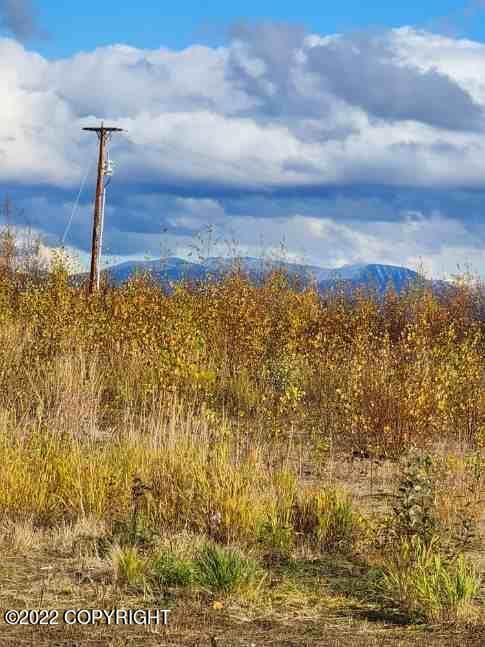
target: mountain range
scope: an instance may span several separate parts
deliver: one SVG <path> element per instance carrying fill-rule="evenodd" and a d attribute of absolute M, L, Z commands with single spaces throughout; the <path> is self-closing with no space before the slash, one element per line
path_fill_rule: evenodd
<path fill-rule="evenodd" d="M 418 283 L 438 288 L 449 285 L 442 281 L 429 281 L 413 270 L 398 266 L 379 264 L 361 264 L 347 265 L 337 269 L 331 269 L 310 265 L 245 257 L 230 259 L 219 257 L 212 257 L 199 262 L 192 262 L 176 257 L 168 257 L 163 259 L 144 261 L 128 261 L 106 268 L 103 272 L 114 284 L 119 285 L 138 273 L 146 273 L 163 285 L 183 280 L 203 280 L 210 277 L 219 278 L 236 265 L 254 281 L 259 281 L 272 270 L 279 269 L 287 273 L 289 277 L 298 277 L 304 286 L 313 281 L 321 292 L 334 289 L 338 286 L 350 290 L 360 287 L 374 288 L 381 295 L 391 286 L 399 293 L 411 285 Z"/>

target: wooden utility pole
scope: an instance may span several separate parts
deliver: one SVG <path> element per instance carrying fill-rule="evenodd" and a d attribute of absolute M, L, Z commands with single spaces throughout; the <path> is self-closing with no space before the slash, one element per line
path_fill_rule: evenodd
<path fill-rule="evenodd" d="M 97 133 L 99 141 L 99 149 L 98 168 L 93 223 L 91 261 L 89 291 L 92 293 L 99 289 L 99 282 L 100 248 L 102 233 L 102 218 L 104 206 L 104 189 L 105 161 L 105 153 L 107 144 L 109 141 L 113 132 L 120 132 L 124 129 L 113 127 L 105 127 L 103 121 L 100 127 L 89 127 L 83 128 L 83 130 Z"/>

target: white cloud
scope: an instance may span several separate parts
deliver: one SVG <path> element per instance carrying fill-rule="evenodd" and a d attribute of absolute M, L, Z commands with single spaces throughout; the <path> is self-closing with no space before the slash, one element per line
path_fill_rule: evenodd
<path fill-rule="evenodd" d="M 322 89 L 319 69 L 299 61 L 296 50 L 287 73 L 292 80 L 301 114 L 293 118 L 289 113 L 258 115 L 257 108 L 265 92 L 271 96 L 278 81 L 272 75 L 271 63 L 244 49 L 238 40 L 227 48 L 191 47 L 181 52 L 140 50 L 120 44 L 51 63 L 9 39 L 0 40 L 0 89 L 4 98 L 0 110 L 1 181 L 38 182 L 74 186 L 93 147 L 79 129 L 92 120 L 104 117 L 126 126 L 131 147 L 118 142 L 123 163 L 119 168 L 125 177 L 155 174 L 160 181 L 176 178 L 188 181 L 210 179 L 219 183 L 278 186 L 302 186 L 315 184 L 317 171 L 321 183 L 376 180 L 383 184 L 409 183 L 435 185 L 461 183 L 476 185 L 481 181 L 481 168 L 485 161 L 484 149 L 475 133 L 445 130 L 418 122 L 375 119 L 360 106 Z M 404 29 L 391 33 L 386 42 L 398 59 L 429 71 L 435 69 L 448 76 L 485 105 L 485 85 L 479 72 L 485 60 L 485 46 L 467 41 L 458 41 Z M 230 73 L 229 59 L 235 56 L 250 77 L 266 84 L 253 91 Z M 317 52 L 315 60 L 325 61 L 325 48 L 335 43 L 335 39 L 306 39 L 299 51 Z M 297 159 L 302 163 L 298 173 L 290 171 L 284 162 Z M 315 106 L 308 103 L 321 93 L 322 115 L 315 114 Z M 305 138 L 301 118 L 320 138 Z M 443 141 L 450 147 L 447 155 L 432 146 Z M 376 64 L 373 51 L 368 66 Z M 459 169 L 455 157 L 460 156 Z"/>
<path fill-rule="evenodd" d="M 429 213 L 413 219 L 393 205 L 394 223 L 368 211 L 361 219 L 350 204 L 340 220 L 323 210 L 308 217 L 293 208 L 281 217 L 262 216 L 250 209 L 242 216 L 222 206 L 220 194 L 262 192 L 269 196 L 302 191 L 317 192 L 327 187 L 375 186 L 430 187 L 444 191 L 459 187 L 481 188 L 484 176 L 485 150 L 478 128 L 485 103 L 485 82 L 481 73 L 485 59 L 485 45 L 404 28 L 379 36 L 385 45 L 379 58 L 376 43 L 357 37 L 306 35 L 288 28 L 274 33 L 269 26 L 262 34 L 273 46 L 244 31 L 226 47 L 213 48 L 194 46 L 182 51 L 142 50 L 118 44 L 57 61 L 48 61 L 11 39 L 0 39 L 0 185 L 24 187 L 23 199 L 38 213 L 37 227 L 61 236 L 84 170 L 95 155 L 96 141 L 80 129 L 102 118 L 126 128 L 127 133 L 113 140 L 113 155 L 118 164 L 115 182 L 126 187 L 125 198 L 109 205 L 106 240 L 113 254 L 156 252 L 159 238 L 152 232 L 157 222 L 169 224 L 175 247 L 187 250 L 189 234 L 206 221 L 238 230 L 246 249 L 256 251 L 261 234 L 273 248 L 285 236 L 294 255 L 304 248 L 313 260 L 328 265 L 366 260 L 407 264 L 426 257 L 435 271 L 456 262 L 461 253 L 481 264 L 473 232 L 466 227 L 467 211 L 451 217 Z M 73 224 L 76 242 L 90 239 L 90 207 L 86 196 Z M 437 107 L 427 82 L 462 107 L 462 116 L 440 107 L 440 120 L 435 120 Z M 352 65 L 364 56 L 350 85 L 341 84 L 336 66 Z M 173 212 L 156 215 L 170 193 Z M 24 196 L 35 184 L 34 202 Z M 467 113 L 474 122 L 475 131 L 467 129 Z M 402 72 L 401 82 L 387 80 Z M 366 87 L 373 78 L 377 87 Z"/>
<path fill-rule="evenodd" d="M 477 101 L 481 104 L 485 103 L 485 80 L 482 72 L 485 61 L 485 44 L 476 42 L 466 39 L 457 39 L 421 31 L 417 31 L 407 27 L 393 31 L 393 41 L 395 45 L 397 56 L 401 58 L 403 64 L 412 63 L 424 71 L 437 70 L 451 78 L 470 94 Z"/>

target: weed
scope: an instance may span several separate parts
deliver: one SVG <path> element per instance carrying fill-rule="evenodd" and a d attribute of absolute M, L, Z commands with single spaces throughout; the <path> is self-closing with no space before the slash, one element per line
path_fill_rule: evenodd
<path fill-rule="evenodd" d="M 266 562 L 279 561 L 284 561 L 289 559 L 295 546 L 295 533 L 292 526 L 280 523 L 278 519 L 273 517 L 262 523 L 258 536 L 258 540 L 262 547 Z"/>
<path fill-rule="evenodd" d="M 165 550 L 160 553 L 155 559 L 151 567 L 152 578 L 161 586 L 168 587 L 181 587 L 188 586 L 194 582 L 195 576 L 194 572 L 195 568 L 192 560 L 180 558 L 172 552 Z"/>
<path fill-rule="evenodd" d="M 347 553 L 351 552 L 357 539 L 362 520 L 353 510 L 350 498 L 334 490 L 326 489 L 321 491 L 311 492 L 303 492 L 296 500 L 293 513 L 293 521 L 296 532 L 303 538 L 315 544 L 324 552 L 338 552 Z"/>
<path fill-rule="evenodd" d="M 230 593 L 242 587 L 253 586 L 260 575 L 260 569 L 255 561 L 242 555 L 238 550 L 219 546 L 212 543 L 204 546 L 199 553 L 195 561 L 196 582 L 204 589 L 212 593 Z"/>
<path fill-rule="evenodd" d="M 117 584 L 122 586 L 141 587 L 145 586 L 149 562 L 147 558 L 142 556 L 137 548 L 133 546 L 115 546 L 111 552 L 111 560 Z"/>
<path fill-rule="evenodd" d="M 437 540 L 431 539 L 426 543 L 416 535 L 411 538 L 402 540 L 394 553 L 386 560 L 382 585 L 384 594 L 413 620 L 432 622 L 449 622 L 468 621 L 473 618 L 475 609 L 473 601 L 479 590 L 479 579 L 474 569 L 461 553 L 454 561 L 449 561 L 440 553 Z"/>

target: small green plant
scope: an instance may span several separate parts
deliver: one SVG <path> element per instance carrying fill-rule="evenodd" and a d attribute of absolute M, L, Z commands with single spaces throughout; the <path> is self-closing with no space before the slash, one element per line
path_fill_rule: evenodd
<path fill-rule="evenodd" d="M 111 552 L 111 560 L 115 575 L 115 579 L 118 584 L 123 586 L 144 587 L 145 585 L 149 562 L 147 558 L 141 556 L 138 550 L 135 546 L 115 546 Z"/>
<path fill-rule="evenodd" d="M 201 587 L 212 593 L 229 593 L 243 587 L 255 583 L 259 574 L 259 570 L 257 562 L 244 556 L 238 550 L 219 546 L 215 544 L 206 544 L 201 550 L 195 561 L 196 580 Z"/>
<path fill-rule="evenodd" d="M 293 527 L 289 524 L 283 524 L 277 518 L 271 517 L 261 525 L 258 536 L 258 540 L 264 551 L 266 561 L 284 561 L 289 559 L 294 548 L 295 542 L 295 535 Z"/>
<path fill-rule="evenodd" d="M 438 538 L 432 538 L 426 543 L 416 535 L 409 539 L 403 539 L 394 552 L 386 559 L 382 584 L 382 589 L 387 600 L 395 604 L 412 620 L 431 622 L 447 622 L 468 621 L 474 617 L 474 609 L 473 599 L 477 595 L 480 583 L 478 575 L 462 554 L 458 555 L 454 560 L 449 560 L 440 552 Z"/>
<path fill-rule="evenodd" d="M 154 561 L 151 568 L 152 576 L 160 586 L 175 587 L 182 587 L 191 585 L 194 580 L 194 564 L 192 560 L 184 559 L 180 558 L 172 552 L 168 551 L 162 551 Z"/>
<path fill-rule="evenodd" d="M 417 455 L 411 456 L 404 466 L 393 509 L 393 518 L 391 522 L 393 534 L 399 537 L 418 537 L 426 544 L 436 535 L 439 525 L 436 512 L 435 493 L 435 484 L 432 472 L 433 464 L 430 455 Z"/>

